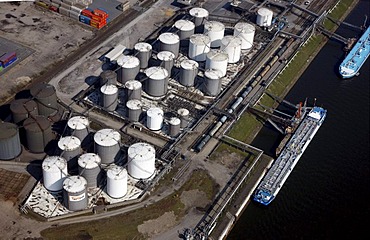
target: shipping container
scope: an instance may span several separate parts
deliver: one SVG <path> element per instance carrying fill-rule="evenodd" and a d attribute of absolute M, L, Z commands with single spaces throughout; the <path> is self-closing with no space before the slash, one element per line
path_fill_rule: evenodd
<path fill-rule="evenodd" d="M 91 19 L 93 15 L 93 14 L 90 10 L 86 9 L 85 9 L 81 11 L 81 15 L 83 15 L 90 18 Z"/>
<path fill-rule="evenodd" d="M 11 53 L 6 53 L 0 57 L 0 62 L 4 63 L 3 64 L 4 67 L 4 64 L 10 61 L 15 58 L 16 60 L 16 52 L 9 52 Z"/>
<path fill-rule="evenodd" d="M 66 3 L 62 2 L 61 1 L 60 6 L 63 7 L 65 9 L 70 10 L 71 7 L 72 6 Z"/>
<path fill-rule="evenodd" d="M 58 3 L 53 2 L 52 1 L 51 6 L 53 6 L 57 8 L 61 7 L 60 6 L 60 4 Z"/>
<path fill-rule="evenodd" d="M 83 9 L 80 8 L 75 6 L 71 6 L 70 10 L 72 11 L 70 12 L 75 12 L 79 14 L 80 14 Z"/>
<path fill-rule="evenodd" d="M 51 11 L 58 12 L 58 7 L 52 6 L 49 7 L 49 8 Z"/>
<path fill-rule="evenodd" d="M 35 4 L 44 8 L 49 8 L 49 5 L 43 2 L 39 1 L 40 2 L 35 2 Z"/>
<path fill-rule="evenodd" d="M 5 63 L 3 62 L 2 64 L 5 69 L 7 67 L 17 60 L 17 57 L 15 57 L 9 60 L 9 61 Z"/>
<path fill-rule="evenodd" d="M 62 1 L 60 0 L 51 0 L 52 3 L 61 4 Z"/>
<path fill-rule="evenodd" d="M 3 69 L 2 64 L 0 62 L 0 73 Z"/>
<path fill-rule="evenodd" d="M 83 15 L 80 15 L 80 22 L 82 22 L 86 24 L 90 25 L 91 18 L 88 17 Z"/>
<path fill-rule="evenodd" d="M 79 21 L 79 18 L 80 14 L 75 12 L 70 11 L 69 17 L 75 20 Z"/>
<path fill-rule="evenodd" d="M 69 9 L 65 9 L 64 7 L 60 7 L 59 9 L 59 13 L 62 15 L 69 17 Z"/>
<path fill-rule="evenodd" d="M 96 15 L 102 18 L 106 18 L 104 19 L 108 18 L 109 15 L 105 12 L 99 9 L 95 9 L 93 13 L 95 14 L 93 15 Z"/>
<path fill-rule="evenodd" d="M 72 0 L 62 0 L 63 2 L 71 6 L 73 6 L 74 5 L 76 1 Z"/>

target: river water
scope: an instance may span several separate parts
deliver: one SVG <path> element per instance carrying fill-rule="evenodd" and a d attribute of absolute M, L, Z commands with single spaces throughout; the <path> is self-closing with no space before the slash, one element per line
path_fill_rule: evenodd
<path fill-rule="evenodd" d="M 322 106 L 328 110 L 327 118 L 315 136 L 274 201 L 267 208 L 252 201 L 244 212 L 228 237 L 229 240 L 238 239 L 336 239 L 368 239 L 368 223 L 370 219 L 370 169 L 369 146 L 369 102 L 370 58 L 360 70 L 359 76 L 349 80 L 341 80 L 337 73 L 338 67 L 344 57 L 341 44 L 330 40 L 324 47 L 286 97 L 289 102 L 296 103 L 303 101 L 307 96 L 309 105 L 313 105 L 313 99 L 317 98 L 316 105 Z M 253 144 L 272 156 L 281 136 L 270 127 L 264 127 L 258 135 Z M 359 26 L 363 24 L 364 16 L 370 14 L 370 5 L 369 0 L 362 0 L 350 14 L 345 21 Z M 361 33 L 357 30 L 342 27 L 336 32 L 347 37 L 359 36 Z"/>

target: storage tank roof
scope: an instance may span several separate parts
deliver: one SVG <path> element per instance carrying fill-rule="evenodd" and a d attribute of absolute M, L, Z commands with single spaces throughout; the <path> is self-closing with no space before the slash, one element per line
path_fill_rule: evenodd
<path fill-rule="evenodd" d="M 209 13 L 207 10 L 203 8 L 196 7 L 191 9 L 190 8 L 189 14 L 194 17 L 208 17 Z"/>
<path fill-rule="evenodd" d="M 42 116 L 34 116 L 28 118 L 24 121 L 23 125 L 26 130 L 26 131 L 37 132 L 43 131 L 49 128 L 50 127 L 50 123 L 48 119 L 46 117 Z"/>
<path fill-rule="evenodd" d="M 114 85 L 110 84 L 107 84 L 103 85 L 100 89 L 103 94 L 110 95 L 116 94 L 118 92 L 118 88 Z"/>
<path fill-rule="evenodd" d="M 125 83 L 125 87 L 130 90 L 136 90 L 142 88 L 142 83 L 140 81 L 136 80 L 129 80 Z"/>
<path fill-rule="evenodd" d="M 155 117 L 159 116 L 163 117 L 164 113 L 162 109 L 155 107 L 151 108 L 150 107 L 147 111 L 147 115 L 151 117 Z"/>
<path fill-rule="evenodd" d="M 100 166 L 101 160 L 100 156 L 94 153 L 86 153 L 82 155 L 81 155 L 78 160 L 78 165 L 83 168 L 88 169 L 92 169 Z"/>
<path fill-rule="evenodd" d="M 133 110 L 137 110 L 141 109 L 142 105 L 141 101 L 137 99 L 133 99 L 128 101 L 127 100 L 126 107 Z"/>
<path fill-rule="evenodd" d="M 117 60 L 117 64 L 123 68 L 134 68 L 140 65 L 140 61 L 137 57 L 133 56 L 125 55 L 121 55 Z"/>
<path fill-rule="evenodd" d="M 139 42 L 135 44 L 134 49 L 140 52 L 150 52 L 148 51 L 152 50 L 152 46 L 149 43 L 143 42 Z"/>
<path fill-rule="evenodd" d="M 178 35 L 174 33 L 167 32 L 165 33 L 160 34 L 159 38 L 158 38 L 162 43 L 169 44 L 175 44 L 179 42 L 180 40 L 179 36 Z"/>
<path fill-rule="evenodd" d="M 270 16 L 268 15 L 272 16 L 273 14 L 273 13 L 270 9 L 266 8 L 261 8 L 257 10 L 257 13 L 262 16 Z"/>
<path fill-rule="evenodd" d="M 214 31 L 218 32 L 223 30 L 225 29 L 225 25 L 223 23 L 216 21 L 207 21 L 206 23 L 205 21 L 204 28 L 207 29 L 209 31 Z"/>
<path fill-rule="evenodd" d="M 191 70 L 196 69 L 200 66 L 199 65 L 196 61 L 187 59 L 183 60 L 180 64 L 180 66 L 184 69 Z"/>
<path fill-rule="evenodd" d="M 43 82 L 38 84 L 37 84 L 33 87 L 30 90 L 31 95 L 36 98 L 43 98 L 48 97 L 56 93 L 54 86 L 51 85 L 47 83 Z"/>
<path fill-rule="evenodd" d="M 242 22 L 238 22 L 235 26 L 234 28 L 240 32 L 245 33 L 251 33 L 255 31 L 255 29 L 254 25 L 250 24 L 251 23 Z"/>
<path fill-rule="evenodd" d="M 151 67 L 145 70 L 145 73 L 148 78 L 155 80 L 162 80 L 168 77 L 168 72 L 165 68 L 157 66 L 153 67 Z"/>
<path fill-rule="evenodd" d="M 62 170 L 67 168 L 67 162 L 65 158 L 58 156 L 48 156 L 43 160 L 42 167 L 44 171 L 49 172 L 59 172 Z"/>
<path fill-rule="evenodd" d="M 227 47 L 236 47 L 241 46 L 242 40 L 238 37 L 233 36 L 229 35 L 228 35 L 224 37 L 221 42 L 222 42 L 223 45 Z"/>
<path fill-rule="evenodd" d="M 206 35 L 202 34 L 192 34 L 190 38 L 190 42 L 196 45 L 209 45 L 211 41 L 210 37 Z"/>
<path fill-rule="evenodd" d="M 70 118 L 67 123 L 68 127 L 72 129 L 79 130 L 86 129 L 89 125 L 89 121 L 86 117 L 82 116 L 75 116 L 71 118 Z"/>
<path fill-rule="evenodd" d="M 153 146 L 147 143 L 139 143 L 141 142 L 131 145 L 128 149 L 128 155 L 131 159 L 141 161 L 150 159 L 155 158 L 155 150 Z"/>
<path fill-rule="evenodd" d="M 111 179 L 117 180 L 121 180 L 127 178 L 127 170 L 121 166 L 113 165 L 111 165 L 107 171 L 107 177 Z"/>
<path fill-rule="evenodd" d="M 178 125 L 182 122 L 181 121 L 180 119 L 176 117 L 172 117 L 169 122 L 170 122 L 171 125 Z"/>
<path fill-rule="evenodd" d="M 159 60 L 164 61 L 169 61 L 175 59 L 175 54 L 169 51 L 162 51 L 158 53 L 157 56 Z"/>
<path fill-rule="evenodd" d="M 207 69 L 204 74 L 208 79 L 218 79 L 222 78 L 222 74 L 223 75 L 221 71 L 217 69 Z"/>
<path fill-rule="evenodd" d="M 7 139 L 11 137 L 12 137 L 18 133 L 18 129 L 17 125 L 13 124 L 14 123 L 4 122 L 0 122 L 0 139 Z"/>
<path fill-rule="evenodd" d="M 181 20 L 176 21 L 175 23 L 175 27 L 180 30 L 185 31 L 189 31 L 194 29 L 195 28 L 195 24 L 192 21 L 188 20 L 181 19 Z"/>
<path fill-rule="evenodd" d="M 220 50 L 212 49 L 211 51 L 207 53 L 207 57 L 213 61 L 227 61 L 228 59 L 228 55 L 224 50 Z"/>
<path fill-rule="evenodd" d="M 111 129 L 101 129 L 94 134 L 94 142 L 100 145 L 101 146 L 113 146 L 117 144 L 120 141 L 121 137 L 119 133 L 115 130 Z"/>
<path fill-rule="evenodd" d="M 81 176 L 69 176 L 64 180 L 63 185 L 64 190 L 70 193 L 77 193 L 86 190 L 87 182 L 85 178 Z"/>
<path fill-rule="evenodd" d="M 182 116 L 188 116 L 189 114 L 189 110 L 185 108 L 182 108 L 178 109 L 177 113 Z"/>
<path fill-rule="evenodd" d="M 18 100 L 14 100 L 10 105 L 10 110 L 15 113 L 24 114 L 26 114 L 32 111 L 37 108 L 37 103 L 34 101 L 30 99 L 16 99 Z"/>
<path fill-rule="evenodd" d="M 75 150 L 81 146 L 81 143 L 80 139 L 74 136 L 65 136 L 67 137 L 62 137 L 58 142 L 58 147 L 62 150 L 68 151 L 72 151 Z"/>

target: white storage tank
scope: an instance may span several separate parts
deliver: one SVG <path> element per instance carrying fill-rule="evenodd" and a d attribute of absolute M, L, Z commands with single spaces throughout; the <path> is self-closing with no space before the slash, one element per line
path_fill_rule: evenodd
<path fill-rule="evenodd" d="M 102 129 L 98 131 L 97 131 L 94 136 L 95 153 L 97 153 L 101 158 L 101 162 L 104 164 L 108 164 L 113 163 L 116 159 L 119 153 L 120 149 L 120 145 L 121 135 L 116 130 L 112 129 Z"/>
<path fill-rule="evenodd" d="M 44 187 L 48 190 L 53 192 L 60 191 L 63 189 L 63 183 L 65 179 L 68 175 L 67 165 L 67 161 L 63 157 L 55 156 L 49 156 L 44 159 L 42 164 L 43 180 Z"/>
<path fill-rule="evenodd" d="M 164 113 L 162 109 L 155 107 L 151 108 L 149 108 L 146 113 L 147 117 L 146 122 L 147 127 L 151 130 L 156 131 L 161 129 L 163 125 L 163 121 Z"/>
<path fill-rule="evenodd" d="M 125 83 L 125 91 L 126 99 L 127 101 L 135 99 L 140 100 L 141 100 L 142 84 L 140 81 L 134 80 L 130 80 Z"/>
<path fill-rule="evenodd" d="M 165 33 L 160 34 L 159 38 L 158 38 L 160 42 L 160 51 L 169 51 L 176 55 L 174 56 L 177 58 L 179 53 L 180 43 L 180 39 L 178 35 L 174 33 L 167 32 Z"/>
<path fill-rule="evenodd" d="M 81 140 L 74 136 L 65 136 L 67 137 L 62 137 L 58 142 L 58 148 L 59 148 L 61 153 L 60 156 L 65 158 L 68 161 L 75 158 L 81 154 Z"/>
<path fill-rule="evenodd" d="M 70 131 L 70 135 L 77 137 L 82 142 L 88 136 L 89 132 L 89 119 L 84 116 L 74 116 L 68 120 L 67 125 Z"/>
<path fill-rule="evenodd" d="M 198 73 L 198 69 L 199 65 L 196 61 L 187 59 L 184 59 L 180 64 L 180 68 L 181 66 L 179 81 L 182 85 L 187 86 L 189 87 L 194 86 L 195 80 L 196 77 Z"/>
<path fill-rule="evenodd" d="M 168 72 L 165 68 L 161 67 L 150 67 L 145 70 L 145 73 L 147 77 L 146 81 L 145 79 L 146 84 L 145 89 L 147 94 L 152 95 L 150 96 L 159 97 L 164 95 L 167 93 L 168 85 L 168 80 L 169 74 Z"/>
<path fill-rule="evenodd" d="M 252 24 L 244 22 L 240 22 L 236 24 L 234 28 L 234 36 L 239 37 L 242 39 L 241 49 L 246 50 L 251 49 L 253 45 L 254 38 L 255 32 L 255 28 Z"/>
<path fill-rule="evenodd" d="M 87 183 L 86 179 L 81 176 L 69 176 L 64 180 L 63 185 L 63 199 L 64 205 L 68 210 L 73 211 L 77 211 L 82 210 L 87 208 L 88 201 L 87 190 Z"/>
<path fill-rule="evenodd" d="M 180 121 L 180 119 L 176 117 L 172 117 L 169 122 L 169 134 L 171 137 L 175 137 L 179 134 L 180 130 L 181 119 Z"/>
<path fill-rule="evenodd" d="M 100 90 L 102 94 L 102 106 L 108 111 L 113 111 L 116 109 L 118 102 L 118 88 L 114 85 L 106 85 L 108 84 L 101 86 Z"/>
<path fill-rule="evenodd" d="M 138 122 L 142 111 L 142 105 L 141 101 L 136 99 L 132 99 L 132 100 L 127 101 L 126 105 L 128 112 L 128 119 L 132 122 Z"/>
<path fill-rule="evenodd" d="M 13 159 L 20 155 L 22 150 L 19 134 L 19 131 L 18 126 L 12 123 L 0 121 L 0 159 L 3 160 L 8 160 Z"/>
<path fill-rule="evenodd" d="M 220 70 L 214 69 L 207 69 L 204 74 L 205 75 L 204 92 L 207 95 L 211 96 L 215 96 L 219 94 L 221 90 L 221 85 L 222 73 Z"/>
<path fill-rule="evenodd" d="M 160 66 L 164 68 L 168 71 L 169 75 L 171 75 L 171 73 L 174 63 L 175 56 L 172 52 L 168 51 L 162 51 L 157 54 L 157 58 L 161 61 L 161 65 Z"/>
<path fill-rule="evenodd" d="M 194 18 L 193 20 L 196 27 L 203 25 L 207 18 L 208 18 L 209 14 L 209 13 L 206 9 L 198 7 L 193 7 L 195 8 L 190 9 L 189 14 Z"/>
<path fill-rule="evenodd" d="M 85 153 L 80 156 L 78 160 L 78 164 L 79 174 L 85 178 L 87 182 L 87 187 L 91 187 L 95 188 L 99 186 L 99 184 L 101 177 L 101 160 L 100 156 L 94 153 Z"/>
<path fill-rule="evenodd" d="M 152 47 L 149 43 L 143 42 L 139 42 L 135 44 L 134 48 L 136 52 L 136 55 L 140 62 L 140 68 L 146 68 L 148 67 L 148 63 L 152 53 Z"/>
<path fill-rule="evenodd" d="M 113 165 L 111 165 L 107 171 L 107 193 L 110 197 L 115 198 L 121 198 L 125 196 L 127 192 L 127 178 L 128 180 L 127 170 L 121 166 Z"/>
<path fill-rule="evenodd" d="M 195 28 L 195 26 L 193 22 L 189 20 L 181 19 L 177 21 L 176 21 L 174 25 L 177 30 L 178 30 L 178 34 L 180 38 L 180 45 L 183 46 L 188 46 L 190 36 L 194 34 Z"/>
<path fill-rule="evenodd" d="M 228 58 L 228 54 L 223 50 L 212 49 L 208 54 L 207 52 L 206 65 L 206 69 L 216 69 L 221 71 L 222 72 L 222 76 L 225 76 L 227 72 Z"/>
<path fill-rule="evenodd" d="M 267 27 L 271 26 L 272 22 L 273 15 L 273 11 L 267 8 L 261 8 L 257 10 L 257 17 L 256 21 L 257 25 L 261 26 L 262 27 Z"/>
<path fill-rule="evenodd" d="M 190 58 L 196 61 L 205 61 L 206 59 L 206 54 L 210 51 L 211 41 L 210 37 L 206 35 L 202 34 L 195 34 L 190 37 L 189 50 L 188 54 Z"/>
<path fill-rule="evenodd" d="M 225 50 L 225 51 L 228 55 L 228 63 L 235 63 L 239 61 L 240 60 L 241 52 L 241 46 L 242 40 L 238 37 L 236 37 L 228 35 L 229 36 L 225 36 L 222 40 L 221 50 Z"/>
<path fill-rule="evenodd" d="M 147 143 L 143 143 L 139 142 L 132 145 L 128 148 L 128 164 L 127 166 L 128 172 L 133 178 L 138 179 L 146 179 L 150 177 L 154 174 L 155 170 L 155 150 L 153 146 Z"/>
<path fill-rule="evenodd" d="M 184 108 L 179 108 L 181 109 L 178 109 L 177 113 L 181 121 L 180 126 L 182 128 L 186 128 L 188 126 L 189 122 L 190 115 L 189 115 L 190 113 L 188 109 Z"/>
<path fill-rule="evenodd" d="M 221 41 L 224 36 L 225 29 L 225 25 L 223 23 L 216 21 L 206 21 L 204 25 L 204 34 L 210 37 L 211 41 L 211 45 L 210 45 L 212 48 L 216 48 L 221 46 Z"/>
<path fill-rule="evenodd" d="M 135 79 L 140 70 L 140 62 L 138 58 L 134 56 L 122 55 L 117 59 L 117 63 L 120 67 L 118 71 L 118 81 L 123 84 L 127 81 Z"/>

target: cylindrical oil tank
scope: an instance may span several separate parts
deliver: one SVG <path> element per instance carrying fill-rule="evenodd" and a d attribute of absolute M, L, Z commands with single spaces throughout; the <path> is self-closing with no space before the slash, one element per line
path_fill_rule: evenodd
<path fill-rule="evenodd" d="M 85 178 L 81 176 L 69 176 L 64 180 L 63 185 L 63 199 L 64 205 L 68 210 L 73 211 L 77 211 L 82 210 L 87 208 L 88 203 L 87 186 L 87 182 Z"/>
<path fill-rule="evenodd" d="M 182 85 L 190 87 L 190 86 L 194 86 L 195 80 L 196 77 L 198 73 L 198 69 L 199 65 L 196 61 L 187 59 L 185 60 L 183 60 L 180 64 L 181 69 L 180 72 L 180 76 L 179 81 Z"/>
<path fill-rule="evenodd" d="M 60 140 L 58 142 L 58 147 L 61 153 L 60 157 L 61 156 L 64 157 L 67 161 L 71 161 L 70 160 L 75 158 L 81 154 L 81 142 L 77 137 L 71 136 L 67 136 L 60 138 Z"/>
<path fill-rule="evenodd" d="M 160 42 L 160 51 L 169 51 L 176 55 L 174 56 L 177 58 L 179 53 L 180 41 L 180 39 L 178 35 L 174 33 L 167 32 L 165 33 L 160 34 L 159 38 L 158 38 Z"/>
<path fill-rule="evenodd" d="M 8 160 L 13 159 L 20 155 L 22 150 L 20 140 L 18 126 L 12 123 L 0 121 L 0 159 L 4 160 Z"/>
<path fill-rule="evenodd" d="M 58 109 L 56 92 L 55 87 L 47 83 L 43 82 L 37 84 L 30 89 L 30 91 L 31 95 L 35 98 L 38 106 L 38 113 L 41 115 L 48 116 L 54 114 Z"/>
<path fill-rule="evenodd" d="M 174 63 L 175 56 L 172 52 L 168 51 L 162 51 L 157 54 L 157 58 L 161 61 L 161 67 L 165 68 L 168 72 L 170 76 Z"/>
<path fill-rule="evenodd" d="M 223 23 L 216 21 L 206 21 L 204 25 L 204 34 L 210 37 L 211 41 L 211 45 L 209 45 L 213 48 L 216 48 L 221 46 L 221 41 L 224 36 L 225 29 L 225 25 Z"/>
<path fill-rule="evenodd" d="M 209 12 L 205 9 L 203 8 L 195 7 L 191 9 L 190 8 L 189 14 L 194 18 L 193 20 L 196 27 L 203 25 L 205 21 L 208 17 L 209 16 Z"/>
<path fill-rule="evenodd" d="M 205 61 L 206 59 L 206 54 L 210 51 L 211 41 L 210 37 L 206 35 L 202 34 L 195 34 L 190 37 L 189 50 L 188 54 L 190 58 L 196 61 Z"/>
<path fill-rule="evenodd" d="M 107 193 L 110 197 L 115 198 L 121 198 L 125 196 L 127 192 L 127 178 L 128 180 L 127 170 L 121 166 L 113 165 L 112 164 L 107 171 Z"/>
<path fill-rule="evenodd" d="M 106 84 L 116 85 L 117 83 L 117 75 L 114 71 L 110 70 L 105 70 L 107 71 L 103 71 L 100 75 L 100 86 L 102 86 Z"/>
<path fill-rule="evenodd" d="M 128 117 L 131 122 L 138 122 L 140 117 L 140 115 L 142 111 L 142 104 L 140 100 L 136 99 L 132 99 L 132 100 L 127 101 L 126 105 L 128 113 Z"/>
<path fill-rule="evenodd" d="M 240 37 L 242 41 L 241 48 L 241 49 L 246 50 L 251 49 L 253 45 L 255 31 L 255 27 L 252 24 L 244 22 L 240 22 L 236 24 L 234 28 L 234 36 Z"/>
<path fill-rule="evenodd" d="M 114 85 L 106 85 L 108 84 L 101 86 L 100 90 L 102 94 L 102 107 L 109 111 L 113 111 L 116 109 L 118 102 L 118 88 Z"/>
<path fill-rule="evenodd" d="M 135 99 L 140 100 L 141 100 L 142 84 L 140 81 L 134 80 L 130 80 L 125 83 L 125 91 L 126 99 L 127 101 Z"/>
<path fill-rule="evenodd" d="M 101 129 L 94 134 L 95 151 L 101 158 L 101 162 L 104 164 L 108 164 L 113 163 L 116 159 L 119 153 L 120 149 L 120 142 L 121 138 L 120 134 L 116 130 L 110 129 Z"/>
<path fill-rule="evenodd" d="M 155 107 L 151 108 L 149 108 L 146 113 L 147 117 L 146 122 L 147 127 L 151 130 L 156 131 L 161 129 L 163 125 L 163 121 L 164 113 L 162 109 Z"/>
<path fill-rule="evenodd" d="M 153 146 L 147 143 L 138 142 L 132 145 L 128 149 L 128 163 L 127 167 L 129 175 L 136 179 L 146 179 L 150 177 L 154 174 L 155 170 L 155 150 Z"/>
<path fill-rule="evenodd" d="M 215 96 L 220 93 L 221 89 L 221 85 L 222 73 L 220 70 L 214 69 L 206 69 L 204 76 L 205 74 L 204 92 L 205 94 L 211 96 Z"/>
<path fill-rule="evenodd" d="M 178 30 L 178 34 L 180 38 L 181 44 L 181 45 L 186 46 L 188 45 L 188 41 L 191 35 L 193 35 L 195 30 L 195 26 L 193 22 L 189 20 L 179 19 L 181 20 L 176 21 L 174 27 Z"/>
<path fill-rule="evenodd" d="M 227 72 L 228 59 L 228 55 L 224 50 L 212 49 L 208 54 L 207 52 L 206 65 L 206 69 L 216 69 L 221 71 L 222 72 L 222 76 L 225 76 Z"/>
<path fill-rule="evenodd" d="M 177 113 L 181 121 L 180 126 L 182 128 L 186 128 L 188 126 L 189 122 L 189 115 L 190 113 L 188 109 L 184 108 L 179 108 L 181 109 L 178 109 Z"/>
<path fill-rule="evenodd" d="M 180 119 L 176 117 L 172 117 L 169 122 L 169 135 L 172 137 L 174 137 L 178 135 L 180 131 L 180 127 L 181 121 Z"/>
<path fill-rule="evenodd" d="M 85 178 L 87 182 L 87 187 L 93 187 L 95 188 L 99 186 L 99 184 L 101 176 L 101 160 L 100 156 L 94 153 L 86 153 L 82 155 L 81 155 L 78 160 L 78 164 L 79 174 Z"/>
<path fill-rule="evenodd" d="M 45 151 L 44 150 L 46 146 L 53 138 L 52 130 L 51 129 L 51 125 L 47 118 L 43 116 L 34 116 L 36 117 L 31 117 L 25 120 L 23 124 L 24 128 L 26 132 L 26 136 L 27 144 L 29 151 L 36 153 L 40 153 Z"/>
<path fill-rule="evenodd" d="M 273 11 L 267 8 L 261 8 L 257 10 L 257 16 L 256 21 L 257 25 L 261 26 L 262 27 L 267 27 L 271 26 L 273 15 Z"/>
<path fill-rule="evenodd" d="M 57 191 L 61 191 L 63 188 L 63 183 L 65 179 L 68 175 L 67 166 L 67 161 L 63 157 L 57 156 L 47 156 L 43 161 L 42 166 L 43 178 L 43 182 L 44 186 L 47 190 L 56 192 Z"/>
<path fill-rule="evenodd" d="M 140 63 L 140 68 L 146 68 L 148 67 L 148 63 L 152 53 L 152 45 L 148 44 L 150 43 L 143 42 L 139 42 L 134 45 L 134 48 L 136 52 L 136 57 L 139 59 Z"/>
<path fill-rule="evenodd" d="M 28 99 L 18 99 L 13 101 L 10 105 L 10 109 L 12 113 L 13 121 L 18 124 L 19 123 L 26 119 L 30 116 L 34 116 L 38 115 L 38 111 L 37 104 L 34 100 Z"/>
<path fill-rule="evenodd" d="M 241 38 L 228 35 L 229 36 L 225 36 L 222 40 L 221 50 L 225 50 L 225 51 L 228 55 L 228 63 L 235 63 L 239 61 L 240 60 L 241 52 L 241 45 L 242 41 Z"/>
<path fill-rule="evenodd" d="M 134 56 L 122 55 L 117 59 L 117 63 L 120 67 L 118 71 L 118 81 L 123 84 L 127 81 L 135 79 L 140 70 L 140 62 L 138 58 Z"/>
<path fill-rule="evenodd" d="M 77 137 L 82 142 L 87 136 L 89 132 L 89 119 L 83 116 L 75 116 L 71 118 L 66 122 L 70 131 L 70 135 Z"/>
<path fill-rule="evenodd" d="M 155 97 L 159 97 L 164 95 L 167 93 L 168 85 L 168 80 L 169 74 L 167 70 L 165 68 L 161 67 L 151 67 L 145 70 L 145 72 L 147 79 L 145 80 L 146 84 L 145 91 L 146 89 L 146 93 L 150 95 Z"/>

